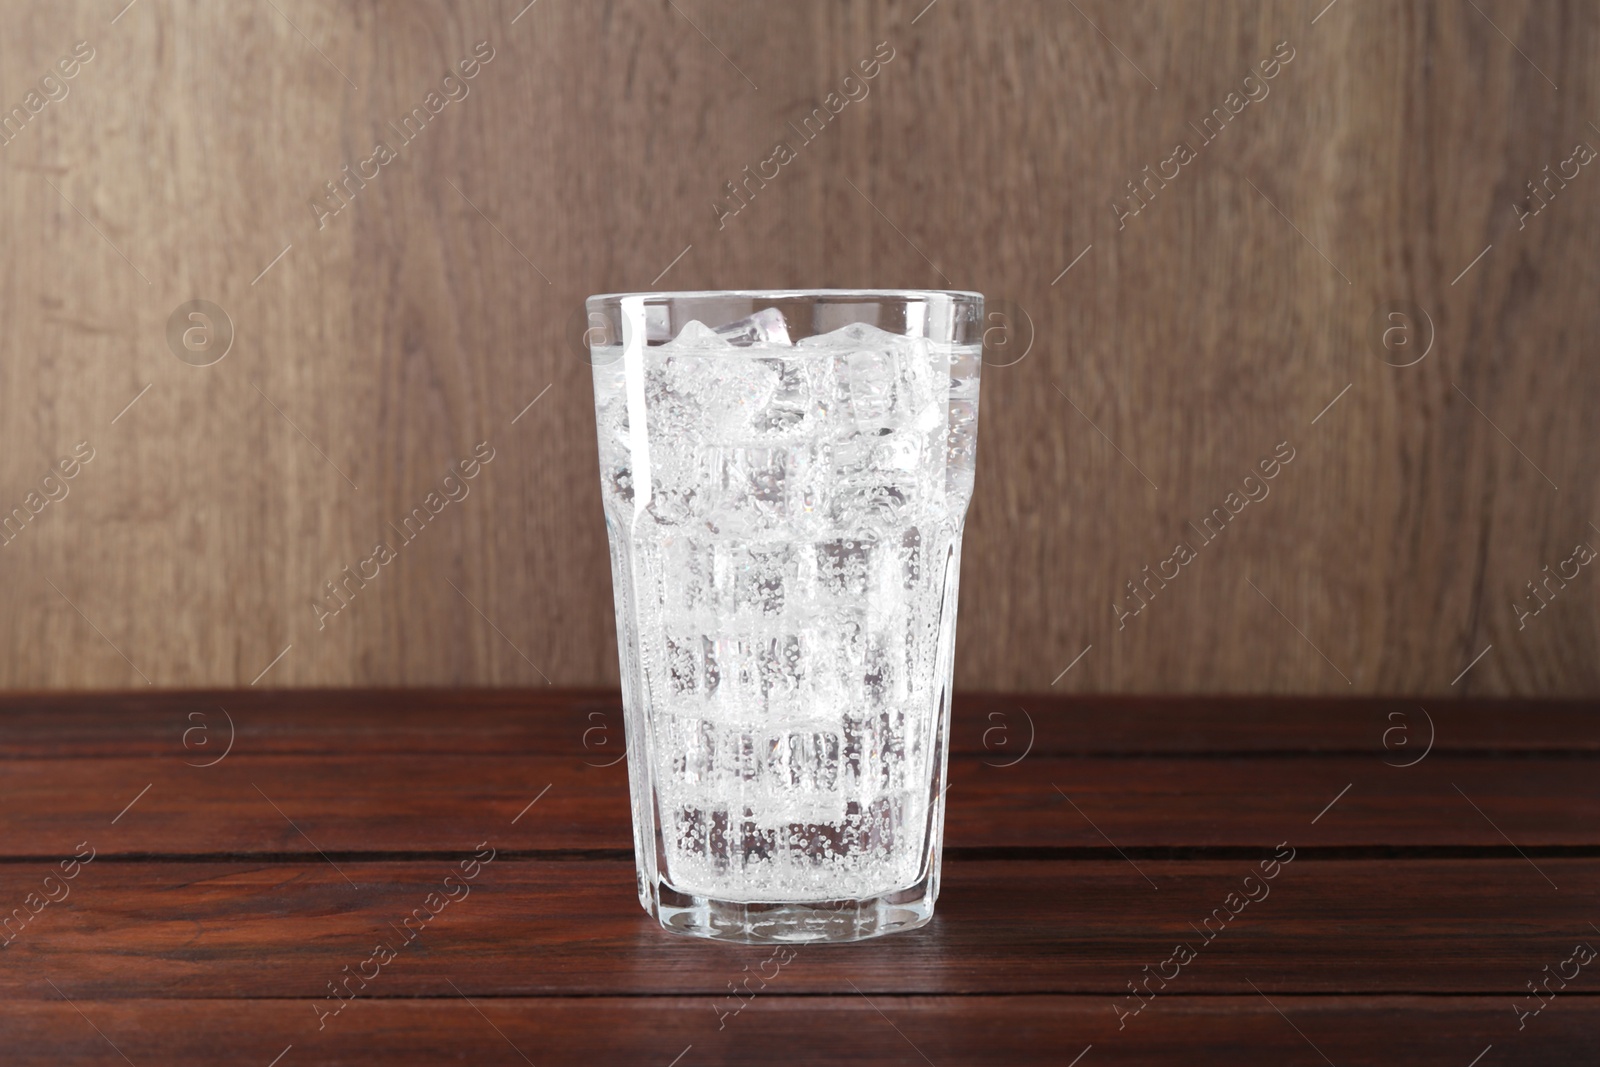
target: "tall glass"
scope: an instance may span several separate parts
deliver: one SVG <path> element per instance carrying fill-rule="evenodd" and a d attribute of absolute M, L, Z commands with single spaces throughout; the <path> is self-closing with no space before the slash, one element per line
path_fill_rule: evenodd
<path fill-rule="evenodd" d="M 652 293 L 590 297 L 587 304 L 604 508 L 611 552 L 640 902 L 669 931 L 742 942 L 851 941 L 918 926 L 929 920 L 938 893 L 960 548 L 974 478 L 983 297 L 969 292 L 820 290 Z"/>

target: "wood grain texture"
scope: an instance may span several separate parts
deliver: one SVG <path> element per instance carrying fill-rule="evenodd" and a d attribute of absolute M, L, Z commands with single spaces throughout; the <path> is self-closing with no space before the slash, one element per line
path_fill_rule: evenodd
<path fill-rule="evenodd" d="M 1600 451 L 1590 423 L 1600 386 L 1585 346 L 1600 330 L 1593 248 L 1600 231 L 1600 180 L 1587 165 L 1522 222 L 1526 185 L 1600 137 L 1600 14 L 1591 3 L 1490 0 L 1464 4 L 1001 0 L 739 3 L 728 0 L 613 0 L 591 3 L 139 0 L 27 1 L 0 12 L 0 110 L 20 105 L 79 40 L 95 54 L 0 150 L 0 515 L 22 505 L 56 459 L 87 441 L 95 458 L 0 549 L 0 688 L 264 686 L 614 684 L 617 671 L 586 362 L 574 351 L 573 313 L 589 292 L 662 288 L 893 286 L 974 288 L 1025 313 L 1035 338 L 1024 360 L 986 372 L 980 465 L 966 542 L 957 677 L 964 688 L 1000 690 L 1592 695 L 1600 691 L 1600 582 L 1585 568 L 1535 617 L 1514 608 L 1584 540 L 1600 547 Z M 719 228 L 713 201 L 883 41 L 896 57 L 794 162 Z M 483 441 L 496 458 L 342 610 L 320 622 L 311 604 Z M 309 206 L 481 41 L 494 58 L 332 216 Z M 1138 614 L 1117 622 L 1130 593 L 1282 441 L 1296 458 Z M 220 363 L 191 367 L 168 350 L 168 316 L 194 298 L 225 308 L 235 337 Z M 1128 184 L 1156 171 L 1183 141 L 1195 158 L 1130 202 Z M 1404 302 L 1413 348 L 1386 350 L 1374 338 Z M 1253 90 L 1243 79 L 1283 42 L 1294 57 Z M 1211 109 L 1238 107 L 1210 141 L 1198 128 Z"/>
<path fill-rule="evenodd" d="M 351 1064 L 518 1063 L 1051 1063 L 1325 1063 L 1508 1064 L 1588 1064 L 1600 1011 L 1589 967 L 1531 1016 L 1528 987 L 1599 936 L 1592 907 L 1600 888 L 1595 750 L 1580 743 L 1592 706 L 1466 702 L 1440 710 L 1437 745 L 1408 768 L 1382 764 L 1410 751 L 1380 737 L 1414 702 L 970 697 L 959 702 L 941 898 L 927 928 L 856 946 L 802 946 L 773 976 L 770 949 L 668 936 L 637 908 L 621 766 L 593 767 L 592 714 L 615 714 L 615 693 L 538 690 L 13 695 L 0 700 L 0 1041 L 8 1066 L 67 1062 Z M 398 928 L 484 840 L 496 855 L 337 1014 L 327 986 L 406 937 Z M 1032 707 L 1038 749 L 1001 768 L 988 714 Z M 1134 1015 L 1129 988 L 1182 943 L 1197 954 Z M 44 880 L 83 840 L 96 851 L 66 884 Z M 209 768 L 223 739 L 218 704 L 232 709 L 234 748 Z M 1289 846 L 1295 853 L 1265 883 L 1244 880 Z M 737 1014 L 731 988 L 753 972 L 752 997 Z"/>
<path fill-rule="evenodd" d="M 349 1067 L 370 1063 L 433 1064 L 456 1061 L 514 1067 L 524 1054 L 536 1063 L 670 1064 L 740 1067 L 753 1063 L 903 1065 L 955 1063 L 996 1067 L 1062 1067 L 1092 1044 L 1093 1062 L 1137 1066 L 1155 1063 L 1232 1067 L 1242 1061 L 1306 1066 L 1324 1063 L 1307 1038 L 1336 1064 L 1357 1063 L 1374 1054 L 1419 1067 L 1461 1067 L 1492 1042 L 1494 1063 L 1519 1067 L 1588 1063 L 1600 1010 L 1593 997 L 1574 996 L 1513 1038 L 1503 997 L 1307 997 L 1272 992 L 1270 1005 L 1258 996 L 1173 997 L 1120 1033 L 1103 997 L 1037 996 L 759 998 L 724 1027 L 718 1025 L 719 1000 L 705 997 L 632 997 L 534 998 L 371 1000 L 317 1034 L 305 1005 L 279 1000 L 85 1001 L 33 1001 L 15 1002 L 0 1023 L 15 1067 L 53 1067 L 62 1062 L 118 1062 L 108 1040 L 134 1061 L 196 1067 L 235 1061 L 264 1063 L 291 1045 L 294 1062 Z"/>
<path fill-rule="evenodd" d="M 94 847 L 113 857 L 225 853 L 236 858 L 458 852 L 498 827 L 497 848 L 523 855 L 586 849 L 617 853 L 631 848 L 621 717 L 614 694 L 541 690 L 186 693 L 97 698 L 74 694 L 0 697 L 0 855 L 43 858 L 77 842 L 86 828 L 108 827 Z M 1419 846 L 1459 856 L 1469 849 L 1565 856 L 1592 843 L 1600 812 L 1592 704 L 1465 703 L 1441 708 L 1436 721 L 1413 703 L 1138 700 L 1033 696 L 957 698 L 945 843 L 954 851 L 1006 848 L 1034 855 L 1115 856 L 1118 847 L 1144 858 L 1258 849 L 1288 838 L 1321 854 Z M 109 820 L 134 803 L 140 817 Z"/>
<path fill-rule="evenodd" d="M 783 993 L 874 994 L 1117 993 L 1186 942 L 1197 954 L 1172 992 L 1248 994 L 1248 980 L 1292 993 L 1498 993 L 1527 996 L 1524 982 L 1561 962 L 1577 942 L 1594 943 L 1589 900 L 1600 890 L 1600 859 L 1541 858 L 1537 863 L 1562 890 L 1554 892 L 1523 859 L 1317 862 L 1297 856 L 1270 884 L 1270 896 L 1246 906 L 1206 944 L 1200 926 L 1257 868 L 1256 859 L 1138 861 L 1154 888 L 1122 859 L 1054 861 L 948 860 L 935 918 L 923 933 L 884 939 L 863 951 L 819 947 L 783 969 Z M 665 934 L 638 907 L 633 861 L 495 859 L 482 870 L 465 898 L 450 904 L 408 945 L 400 925 L 458 865 L 456 857 L 399 861 L 322 860 L 93 862 L 82 868 L 64 905 L 49 905 L 6 948 L 0 987 L 9 998 L 53 999 L 42 974 L 85 997 L 316 997 L 385 939 L 398 958 L 372 984 L 374 997 L 438 996 L 454 981 L 468 996 L 725 994 L 728 981 L 771 954 L 771 947 L 711 943 Z M 0 865 L 0 890 L 18 902 L 52 867 Z M 1571 992 L 1595 992 L 1580 981 Z"/>
<path fill-rule="evenodd" d="M 1040 756 L 1000 768 L 970 756 L 951 760 L 945 841 L 948 848 L 1054 849 L 1116 857 L 1106 838 L 1134 854 L 1191 849 L 1261 850 L 1287 838 L 1321 849 L 1380 849 L 1397 846 L 1513 851 L 1501 834 L 1538 855 L 1589 846 L 1600 823 L 1600 768 L 1595 760 L 1479 760 L 1434 756 L 1408 770 L 1384 767 L 1371 758 L 1289 759 L 1070 759 Z M 45 857 L 77 842 L 88 827 L 108 827 L 95 846 L 112 855 L 141 856 L 162 851 L 270 856 L 314 854 L 308 840 L 331 854 L 460 852 L 495 830 L 497 847 L 512 851 L 632 848 L 625 765 L 605 767 L 580 758 L 376 755 L 265 757 L 235 753 L 213 769 L 174 759 L 22 760 L 7 766 L 0 853 Z M 109 821 L 137 796 L 140 819 Z M 1312 830 L 1312 820 L 1337 798 L 1337 807 Z M 509 821 L 538 800 L 512 830 Z"/>

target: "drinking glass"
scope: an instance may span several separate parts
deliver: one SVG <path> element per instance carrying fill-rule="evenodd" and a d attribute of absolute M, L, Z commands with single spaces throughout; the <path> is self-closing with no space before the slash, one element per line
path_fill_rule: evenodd
<path fill-rule="evenodd" d="M 818 290 L 615 294 L 587 300 L 603 503 L 611 555 L 639 899 L 668 931 L 741 942 L 852 941 L 925 924 L 938 894 L 961 539 L 974 479 L 983 297 L 970 291 Z"/>

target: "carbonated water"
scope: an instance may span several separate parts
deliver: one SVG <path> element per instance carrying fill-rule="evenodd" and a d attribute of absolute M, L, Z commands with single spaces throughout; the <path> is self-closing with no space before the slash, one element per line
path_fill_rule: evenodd
<path fill-rule="evenodd" d="M 911 885 L 924 875 L 944 776 L 942 739 L 950 681 L 961 528 L 973 484 L 980 348 L 940 345 L 858 324 L 791 344 L 775 309 L 718 331 L 692 321 L 667 344 L 594 351 L 596 409 L 628 714 L 636 844 L 643 864 L 677 891 L 730 901 L 808 901 L 871 897 Z"/>

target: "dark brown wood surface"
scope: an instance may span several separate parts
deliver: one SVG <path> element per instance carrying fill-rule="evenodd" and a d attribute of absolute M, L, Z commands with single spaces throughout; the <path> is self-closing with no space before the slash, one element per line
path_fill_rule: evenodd
<path fill-rule="evenodd" d="M 95 458 L 0 551 L 0 688 L 612 684 L 617 670 L 588 365 L 577 350 L 584 296 L 618 290 L 828 286 L 972 288 L 986 293 L 1006 347 L 985 370 L 976 487 L 967 527 L 957 655 L 962 686 L 986 690 L 1581 696 L 1600 694 L 1600 580 L 1586 567 L 1531 595 L 1583 542 L 1600 547 L 1600 376 L 1594 368 L 1600 175 L 1571 161 L 1576 145 L 1600 146 L 1600 6 L 1586 0 L 317 0 L 7 0 L 0 8 L 0 116 L 33 97 L 40 108 L 0 151 L 0 516 L 22 506 L 54 461 L 84 441 Z M 497 453 L 470 488 L 332 619 L 312 607 L 480 441 Z M 1203 522 L 1281 442 L 1296 458 L 1123 630 L 1113 608 Z M 495 57 L 372 180 L 345 179 L 480 41 Z M 831 93 L 861 92 L 732 218 L 713 208 Z M 214 366 L 190 366 L 173 354 L 168 325 L 195 298 L 221 307 L 234 340 Z M 94 55 L 44 103 L 38 86 L 79 41 Z M 881 46 L 894 52 L 868 84 L 843 81 Z M 1196 158 L 1168 165 L 1180 141 Z"/>
<path fill-rule="evenodd" d="M 805 947 L 740 1010 L 728 987 L 761 968 L 768 951 L 667 936 L 637 906 L 615 694 L 541 691 L 55 694 L 0 697 L 0 905 L 28 916 L 0 950 L 0 1063 L 15 1064 L 309 1064 L 916 1064 L 1340 1064 L 1589 1064 L 1600 1036 L 1600 971 L 1590 965 L 1537 1000 L 1529 992 L 1585 945 L 1600 947 L 1600 707 L 1564 703 L 1417 705 L 1414 701 L 1112 700 L 982 696 L 956 701 L 944 888 L 930 927 L 857 946 Z M 473 886 L 337 1015 L 327 992 L 482 841 L 497 850 Z M 25 902 L 64 857 L 94 849 L 62 899 L 30 914 Z M 1141 1008 L 1130 992 L 1182 942 L 1197 955 Z M 1293 849 L 1263 899 L 1241 906 L 1233 894 L 1266 857 Z M 1238 915 L 1209 940 L 1198 924 L 1231 901 Z"/>

